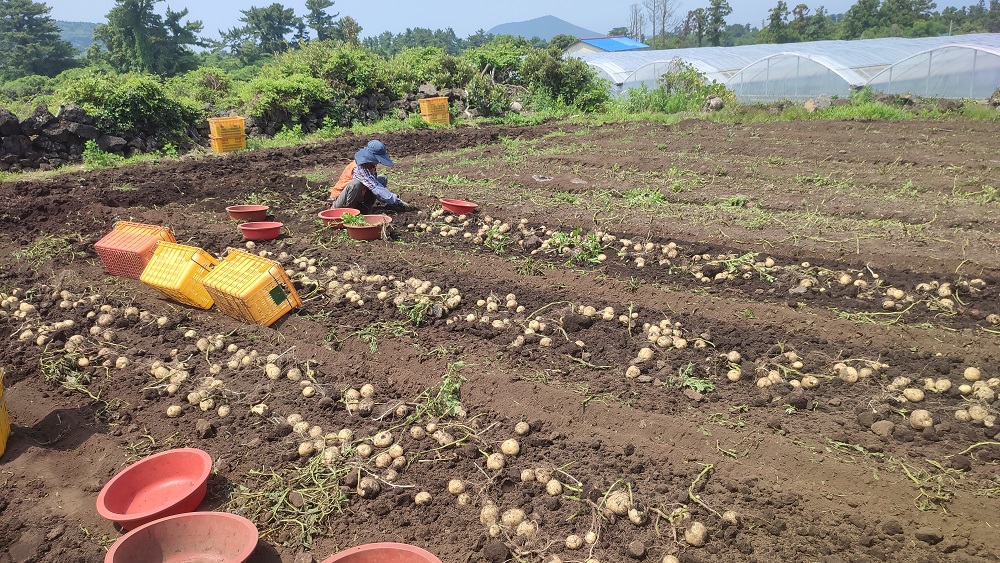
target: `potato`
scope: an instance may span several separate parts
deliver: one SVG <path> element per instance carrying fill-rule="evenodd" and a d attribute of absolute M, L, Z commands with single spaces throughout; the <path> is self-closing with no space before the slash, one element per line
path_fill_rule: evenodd
<path fill-rule="evenodd" d="M 525 514 L 523 510 L 516 508 L 505 511 L 500 518 L 500 523 L 506 527 L 515 527 L 525 521 Z"/>
<path fill-rule="evenodd" d="M 722 513 L 722 520 L 732 525 L 739 525 L 739 516 L 737 512 L 730 510 Z"/>
<path fill-rule="evenodd" d="M 591 545 L 595 544 L 598 538 L 597 534 L 593 531 L 588 531 L 584 537 L 584 541 L 587 545 Z"/>
<path fill-rule="evenodd" d="M 528 482 L 535 481 L 535 472 L 530 469 L 523 469 L 520 474 L 521 482 Z"/>
<path fill-rule="evenodd" d="M 431 502 L 432 498 L 431 494 L 426 491 L 422 491 L 415 494 L 414 501 L 417 506 L 423 506 L 427 505 Z"/>
<path fill-rule="evenodd" d="M 637 356 L 638 360 L 643 361 L 649 361 L 654 357 L 654 353 L 652 349 L 647 347 L 643 347 L 639 352 Z"/>
<path fill-rule="evenodd" d="M 963 422 L 967 422 L 971 420 L 971 417 L 968 411 L 964 409 L 960 409 L 955 412 L 954 418 L 955 416 L 956 421 Z"/>
<path fill-rule="evenodd" d="M 923 390 L 916 388 L 907 388 L 903 390 L 903 395 L 907 401 L 915 403 L 923 401 L 925 397 Z"/>
<path fill-rule="evenodd" d="M 551 496 L 560 496 L 563 492 L 563 487 L 561 483 L 556 479 L 551 479 L 546 485 L 546 492 Z"/>
<path fill-rule="evenodd" d="M 458 495 L 465 492 L 465 485 L 463 481 L 459 479 L 451 479 L 448 484 L 448 492 L 454 495 Z"/>
<path fill-rule="evenodd" d="M 363 458 L 368 458 L 372 455 L 373 451 L 373 447 L 368 444 L 359 444 L 355 450 L 358 455 Z"/>
<path fill-rule="evenodd" d="M 390 446 L 393 442 L 393 437 L 391 432 L 387 431 L 381 431 L 372 438 L 372 442 L 374 446 L 382 448 Z"/>
<path fill-rule="evenodd" d="M 181 406 L 173 405 L 166 408 L 166 415 L 170 418 L 174 418 L 178 417 L 182 414 L 183 410 Z"/>
<path fill-rule="evenodd" d="M 467 493 L 462 493 L 457 496 L 457 502 L 459 506 L 467 506 L 472 504 L 472 497 Z"/>
<path fill-rule="evenodd" d="M 488 456 L 487 460 L 486 465 L 488 469 L 493 471 L 497 471 L 504 468 L 506 464 L 505 458 L 502 453 L 493 453 Z"/>
<path fill-rule="evenodd" d="M 978 381 L 981 377 L 981 372 L 979 368 L 973 367 L 969 367 L 964 370 L 963 376 L 966 380 L 971 382 Z"/>
<path fill-rule="evenodd" d="M 294 413 L 287 416 L 286 420 L 288 424 L 293 426 L 303 421 L 302 414 Z"/>
<path fill-rule="evenodd" d="M 969 416 L 972 421 L 984 421 L 989 414 L 987 408 L 980 405 L 973 405 L 968 408 L 968 412 Z"/>
<path fill-rule="evenodd" d="M 685 530 L 684 535 L 685 540 L 690 546 L 699 547 L 705 545 L 707 538 L 707 529 L 702 523 L 695 521 Z"/>
<path fill-rule="evenodd" d="M 499 516 L 499 510 L 497 506 L 491 502 L 488 501 L 482 508 L 480 512 L 480 522 L 484 525 L 489 526 L 497 523 Z"/>
<path fill-rule="evenodd" d="M 609 494 L 605 501 L 605 505 L 614 515 L 622 516 L 626 515 L 632 506 L 632 502 L 629 493 L 621 488 Z"/>
<path fill-rule="evenodd" d="M 544 468 L 537 468 L 534 470 L 535 480 L 543 484 L 546 484 L 552 479 L 551 470 Z"/>
<path fill-rule="evenodd" d="M 309 431 L 310 425 L 308 422 L 304 421 L 300 421 L 293 425 L 293 432 L 300 434 L 304 434 Z"/>
<path fill-rule="evenodd" d="M 409 429 L 409 433 L 411 438 L 416 440 L 420 440 L 426 437 L 426 431 L 422 427 L 418 426 L 414 426 Z"/>
<path fill-rule="evenodd" d="M 638 378 L 641 373 L 641 369 L 635 365 L 631 365 L 626 369 L 625 374 L 626 379 L 634 379 Z"/>
<path fill-rule="evenodd" d="M 269 363 L 264 366 L 264 370 L 265 374 L 269 379 L 273 380 L 277 380 L 281 377 L 281 372 L 280 368 L 276 365 L 272 363 Z"/>
<path fill-rule="evenodd" d="M 516 424 L 514 429 L 515 433 L 520 436 L 524 436 L 530 433 L 531 429 L 530 425 L 526 422 L 522 421 Z"/>
<path fill-rule="evenodd" d="M 403 456 L 404 452 L 403 446 L 397 443 L 389 447 L 387 452 L 394 460 Z"/>
<path fill-rule="evenodd" d="M 218 417 L 225 418 L 229 416 L 231 412 L 231 407 L 228 405 L 222 405 L 218 407 L 217 411 Z"/>
<path fill-rule="evenodd" d="M 648 520 L 648 512 L 645 510 L 641 510 L 634 507 L 629 509 L 628 514 L 628 518 L 633 524 L 637 526 L 641 526 L 646 524 Z"/>
<path fill-rule="evenodd" d="M 369 383 L 365 383 L 361 388 L 359 392 L 362 398 L 373 398 L 376 391 L 374 386 Z"/>
<path fill-rule="evenodd" d="M 383 469 L 388 468 L 392 463 L 393 459 L 387 452 L 383 452 L 378 454 L 375 458 L 375 464 L 377 468 Z"/>
<path fill-rule="evenodd" d="M 366 476 L 359 481 L 357 488 L 358 493 L 362 498 L 371 499 L 376 497 L 381 492 L 381 485 L 378 480 L 370 476 Z"/>
<path fill-rule="evenodd" d="M 933 425 L 933 420 L 928 410 L 919 409 L 914 411 L 910 414 L 909 421 L 909 425 L 916 430 L 922 430 Z"/>
<path fill-rule="evenodd" d="M 311 441 L 304 441 L 299 444 L 298 448 L 298 452 L 299 456 L 304 457 L 309 457 L 315 453 L 315 444 Z"/>
<path fill-rule="evenodd" d="M 537 530 L 537 526 L 534 522 L 528 521 L 523 521 L 516 526 L 515 535 L 522 537 L 529 537 L 534 534 Z"/>
<path fill-rule="evenodd" d="M 502 453 L 508 456 L 517 456 L 520 452 L 520 446 L 517 440 L 512 438 L 504 441 L 501 445 L 501 449 Z"/>

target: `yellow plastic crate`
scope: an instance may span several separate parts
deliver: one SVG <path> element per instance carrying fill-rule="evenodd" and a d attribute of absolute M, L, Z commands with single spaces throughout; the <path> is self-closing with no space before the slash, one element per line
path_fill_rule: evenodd
<path fill-rule="evenodd" d="M 246 149 L 246 136 L 241 136 L 239 137 L 230 137 L 226 138 L 210 137 L 211 146 L 213 151 L 217 153 L 226 153 Z"/>
<path fill-rule="evenodd" d="M 269 326 L 293 309 L 301 306 L 302 302 L 297 292 L 280 264 L 234 248 L 221 263 L 202 279 L 202 284 L 215 301 L 215 305 L 224 313 L 234 318 L 245 322 Z"/>
<path fill-rule="evenodd" d="M 104 266 L 109 273 L 116 276 L 139 279 L 144 269 L 151 258 L 158 243 L 162 241 L 175 242 L 175 238 L 169 228 L 158 226 L 123 221 L 119 221 L 114 226 L 113 230 L 95 244 L 95 249 Z"/>
<path fill-rule="evenodd" d="M 203 309 L 210 309 L 215 301 L 202 284 L 202 279 L 220 262 L 202 249 L 175 243 L 161 242 L 157 246 L 153 255 L 140 278 L 142 282 L 177 302 Z"/>
<path fill-rule="evenodd" d="M 2 370 L 0 370 L 0 456 L 1 458 L 5 450 L 6 444 L 9 437 L 11 428 L 9 416 L 4 397 L 3 384 L 3 378 L 4 374 Z"/>
<path fill-rule="evenodd" d="M 450 124 L 450 117 L 448 99 L 447 97 L 434 97 L 419 100 L 420 110 L 422 118 L 428 123 L 435 124 Z"/>
<path fill-rule="evenodd" d="M 245 135 L 245 121 L 244 117 L 217 117 L 208 119 L 210 132 L 210 137 L 225 138 L 241 137 Z"/>

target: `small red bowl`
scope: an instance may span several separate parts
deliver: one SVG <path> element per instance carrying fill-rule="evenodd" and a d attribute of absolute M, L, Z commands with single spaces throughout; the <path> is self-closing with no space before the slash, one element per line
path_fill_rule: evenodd
<path fill-rule="evenodd" d="M 131 531 L 120 538 L 110 549 L 104 558 L 104 563 L 178 563 L 201 562 L 224 563 L 243 563 L 251 556 L 257 545 L 259 536 L 256 526 L 245 518 L 233 514 L 218 512 L 193 512 L 171 516 L 153 521 Z"/>
<path fill-rule="evenodd" d="M 478 208 L 478 204 L 462 200 L 445 198 L 438 199 L 445 210 L 457 215 L 472 213 Z"/>
<path fill-rule="evenodd" d="M 429 552 L 421 548 L 407 544 L 388 542 L 381 542 L 357 546 L 340 552 L 326 559 L 321 563 L 441 563 L 441 560 Z"/>
<path fill-rule="evenodd" d="M 231 218 L 235 220 L 256 221 L 265 221 L 269 207 L 264 205 L 237 205 L 227 207 L 226 210 Z"/>
<path fill-rule="evenodd" d="M 363 215 L 366 225 L 343 225 L 347 229 L 350 237 L 356 240 L 378 240 L 382 238 L 383 232 L 392 222 L 392 218 L 384 214 L 371 214 L 367 215 Z"/>
<path fill-rule="evenodd" d="M 170 450 L 144 458 L 128 467 L 112 478 L 99 493 L 96 504 L 98 513 L 103 517 L 118 524 L 128 531 L 150 522 L 167 516 L 194 511 L 200 504 L 207 493 L 207 480 L 212 470 L 212 460 L 208 453 L 196 448 L 180 448 Z"/>
<path fill-rule="evenodd" d="M 334 208 L 323 211 L 318 214 L 319 218 L 323 221 L 324 225 L 338 229 L 343 229 L 344 227 L 342 220 L 342 215 L 360 215 L 360 211 L 353 208 Z"/>
<path fill-rule="evenodd" d="M 272 240 L 277 238 L 284 223 L 263 221 L 261 222 L 249 222 L 238 225 L 244 237 L 249 240 L 260 241 Z"/>

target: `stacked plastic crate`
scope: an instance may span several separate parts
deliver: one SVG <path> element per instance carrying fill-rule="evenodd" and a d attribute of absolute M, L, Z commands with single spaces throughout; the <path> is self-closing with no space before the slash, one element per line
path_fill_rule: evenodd
<path fill-rule="evenodd" d="M 230 152 L 246 149 L 245 121 L 243 117 L 218 117 L 209 119 L 210 137 L 211 145 L 214 152 L 221 153 Z"/>

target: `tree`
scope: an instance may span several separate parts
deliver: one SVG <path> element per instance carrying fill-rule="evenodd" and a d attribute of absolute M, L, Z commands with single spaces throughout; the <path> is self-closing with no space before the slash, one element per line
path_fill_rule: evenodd
<path fill-rule="evenodd" d="M 340 13 L 330 14 L 325 11 L 336 3 L 331 0 L 306 0 L 305 6 L 308 12 L 304 19 L 306 25 L 314 31 L 318 40 L 324 40 L 331 39 L 336 19 Z"/>
<path fill-rule="evenodd" d="M 615 27 L 608 31 L 607 34 L 609 36 L 627 36 L 629 33 L 629 29 L 626 27 Z"/>
<path fill-rule="evenodd" d="M 0 59 L 0 75 L 10 79 L 28 75 L 40 75 L 53 76 L 64 70 L 75 66 L 75 51 L 71 44 L 61 39 L 59 28 L 47 14 L 52 10 L 43 3 L 37 3 L 30 0 L 0 0 L 0 53 L 5 53 Z"/>
<path fill-rule="evenodd" d="M 662 3 L 662 0 L 643 0 L 643 5 L 647 11 L 649 19 L 652 25 L 651 34 L 649 38 L 650 45 L 655 45 L 657 40 L 658 33 L 657 32 L 659 21 L 659 14 Z"/>
<path fill-rule="evenodd" d="M 785 43 L 789 41 L 789 27 L 787 22 L 787 18 L 789 14 L 788 6 L 784 0 L 779 0 L 777 6 L 769 11 L 768 25 L 762 31 L 762 39 L 768 43 Z"/>
<path fill-rule="evenodd" d="M 834 23 L 824 7 L 819 7 L 815 14 L 807 18 L 807 24 L 804 32 L 801 34 L 803 39 L 807 41 L 815 41 L 829 39 L 833 38 L 834 32 Z"/>
<path fill-rule="evenodd" d="M 714 46 L 720 46 L 723 31 L 726 25 L 725 18 L 732 13 L 732 9 L 727 0 L 711 0 L 707 13 L 707 20 L 708 24 L 707 33 L 710 43 Z"/>
<path fill-rule="evenodd" d="M 878 26 L 879 22 L 879 14 L 880 0 L 859 0 L 845 12 L 843 27 L 844 39 L 852 39 L 861 38 L 865 31 Z"/>
<path fill-rule="evenodd" d="M 347 44 L 354 46 L 360 46 L 360 40 L 359 38 L 362 28 L 356 20 L 348 15 L 335 22 L 331 36 L 333 39 L 342 41 Z"/>
<path fill-rule="evenodd" d="M 695 33 L 697 40 L 697 46 L 701 47 L 705 33 L 707 22 L 707 13 L 702 7 L 695 10 L 689 11 L 682 26 L 682 32 L 681 30 L 682 39 L 686 40 L 689 35 Z"/>
<path fill-rule="evenodd" d="M 990 6 L 986 21 L 986 31 L 989 33 L 1000 33 L 1000 0 L 990 0 Z"/>
<path fill-rule="evenodd" d="M 558 50 L 560 56 L 567 49 L 578 42 L 578 38 L 570 35 L 562 34 L 558 34 L 551 38 L 548 43 L 548 48 Z"/>
<path fill-rule="evenodd" d="M 639 41 L 644 40 L 645 16 L 642 7 L 638 4 L 632 4 L 630 7 L 630 16 L 629 37 Z"/>
<path fill-rule="evenodd" d="M 189 14 L 186 9 L 176 12 L 167 7 L 165 19 L 153 11 L 154 5 L 163 0 L 116 0 L 116 6 L 106 15 L 108 23 L 96 26 L 93 37 L 97 42 L 88 49 L 87 59 L 103 61 L 119 72 L 139 71 L 165 75 L 171 75 L 197 68 L 198 61 L 191 47 L 204 45 L 197 35 L 204 29 L 201 21 L 180 21 Z"/>
<path fill-rule="evenodd" d="M 297 30 L 302 31 L 302 19 L 295 16 L 293 9 L 285 7 L 278 3 L 274 3 L 264 8 L 252 7 L 246 10 L 241 10 L 242 16 L 239 21 L 246 25 L 221 32 L 222 44 L 228 46 L 245 64 L 257 60 L 266 53 L 276 54 L 287 50 L 292 42 L 286 38 Z"/>

